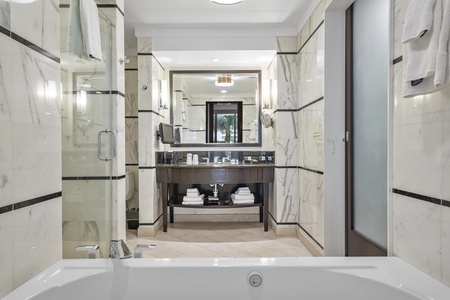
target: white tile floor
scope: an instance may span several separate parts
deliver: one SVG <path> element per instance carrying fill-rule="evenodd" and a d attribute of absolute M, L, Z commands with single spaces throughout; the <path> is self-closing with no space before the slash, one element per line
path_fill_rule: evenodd
<path fill-rule="evenodd" d="M 313 256 L 295 236 L 289 237 L 276 237 L 273 231 L 264 232 L 260 223 L 176 223 L 169 225 L 167 232 L 159 231 L 156 237 L 148 238 L 137 237 L 137 230 L 128 230 L 127 235 L 127 244 L 131 250 L 138 244 L 156 244 L 157 248 L 144 252 L 143 257 L 156 258 L 199 257 L 284 257 Z"/>

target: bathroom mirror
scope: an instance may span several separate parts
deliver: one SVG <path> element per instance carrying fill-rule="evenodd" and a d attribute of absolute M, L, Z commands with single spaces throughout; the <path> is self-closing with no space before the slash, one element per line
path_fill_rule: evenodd
<path fill-rule="evenodd" d="M 260 100 L 261 96 L 261 71 L 257 70 L 219 71 L 214 70 L 210 71 L 170 71 L 170 83 L 171 99 L 170 110 L 171 124 L 180 130 L 180 143 L 171 145 L 171 147 L 199 147 L 208 143 L 208 147 L 238 147 L 261 146 L 261 125 L 259 117 L 261 110 Z"/>

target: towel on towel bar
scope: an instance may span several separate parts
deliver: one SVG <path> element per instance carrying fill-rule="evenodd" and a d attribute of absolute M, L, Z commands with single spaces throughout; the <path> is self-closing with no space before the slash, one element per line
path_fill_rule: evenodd
<path fill-rule="evenodd" d="M 88 59 L 88 57 L 85 52 L 84 49 L 83 36 L 81 27 L 80 12 L 80 0 L 70 0 L 69 20 L 67 36 L 67 52 L 72 55 L 79 57 L 79 58 Z"/>
<path fill-rule="evenodd" d="M 80 5 L 80 17 L 84 43 L 86 53 L 92 58 L 101 61 L 103 60 L 102 56 L 101 41 L 100 28 L 99 15 L 97 5 L 94 0 L 81 0 Z"/>
<path fill-rule="evenodd" d="M 412 0 L 409 5 L 407 9 L 404 21 L 402 39 L 402 43 L 407 43 L 413 40 L 420 38 L 430 30 L 431 30 L 433 23 L 433 11 L 436 0 Z"/>

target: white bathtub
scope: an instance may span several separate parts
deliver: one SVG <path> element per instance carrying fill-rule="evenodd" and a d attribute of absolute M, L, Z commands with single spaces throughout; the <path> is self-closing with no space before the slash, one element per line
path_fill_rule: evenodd
<path fill-rule="evenodd" d="M 90 299 L 101 300 L 143 299 L 154 300 L 244 300 L 248 299 L 289 300 L 329 299 L 338 300 L 385 300 L 389 299 L 402 300 L 411 299 L 450 300 L 450 288 L 426 275 L 398 258 L 243 258 L 193 259 L 137 259 L 115 260 L 104 259 L 94 260 L 62 260 L 53 265 L 5 297 L 4 300 L 22 300 L 26 299 L 41 300 L 86 300 Z M 257 288 L 249 285 L 249 274 L 255 271 L 262 276 L 262 282 Z"/>

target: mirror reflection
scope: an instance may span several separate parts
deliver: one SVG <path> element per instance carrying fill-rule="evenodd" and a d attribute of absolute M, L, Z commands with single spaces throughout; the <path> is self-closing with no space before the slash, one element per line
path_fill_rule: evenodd
<path fill-rule="evenodd" d="M 180 128 L 180 142 L 171 146 L 203 146 L 206 142 L 210 146 L 261 146 L 261 128 L 259 119 L 260 109 L 260 71 L 225 71 L 170 71 L 171 97 L 171 122 L 175 128 Z"/>

